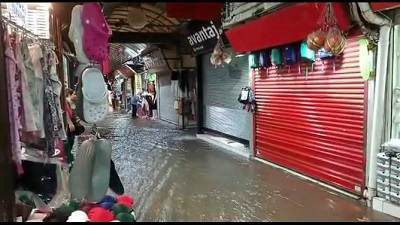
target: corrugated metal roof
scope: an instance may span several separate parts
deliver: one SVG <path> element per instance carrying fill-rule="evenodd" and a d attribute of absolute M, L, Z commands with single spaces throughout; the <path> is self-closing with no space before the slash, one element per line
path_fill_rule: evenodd
<path fill-rule="evenodd" d="M 175 31 L 179 26 L 181 22 L 180 20 L 172 18 L 168 18 L 163 10 L 155 6 L 146 3 L 142 3 L 140 6 L 146 16 L 148 20 L 148 25 L 141 29 L 137 29 L 133 28 L 128 24 L 127 20 L 128 16 L 128 11 L 134 6 L 120 6 L 116 7 L 108 17 L 107 20 L 110 26 L 114 31 L 127 32 L 145 32 L 166 33 Z"/>
<path fill-rule="evenodd" d="M 176 31 L 179 27 L 182 21 L 172 18 L 168 18 L 164 10 L 155 6 L 155 5 L 147 3 L 141 3 L 131 4 L 121 3 L 122 5 L 117 6 L 107 15 L 107 19 L 108 23 L 113 31 L 124 32 L 142 32 L 163 33 L 167 33 Z M 124 62 L 139 55 L 141 51 L 147 47 L 147 44 L 123 44 L 112 43 L 110 46 L 110 58 L 112 62 L 112 69 L 116 68 L 122 62 Z M 144 28 L 140 29 L 136 29 L 130 26 L 127 21 L 128 15 L 129 10 L 134 7 L 140 7 L 143 11 L 147 17 L 148 23 Z M 119 52 L 121 47 L 125 47 L 125 54 L 121 55 Z"/>
<path fill-rule="evenodd" d="M 145 44 L 124 44 L 110 43 L 110 50 L 109 54 L 111 62 L 112 68 L 113 69 L 118 66 L 122 63 L 139 55 L 141 51 L 147 47 L 147 45 Z M 120 50 L 122 47 L 124 50 L 124 54 L 120 54 Z"/>
<path fill-rule="evenodd" d="M 162 3 L 161 4 L 149 3 L 125 2 L 104 2 L 104 5 L 108 5 L 111 10 L 106 16 L 108 23 L 113 31 L 118 32 L 143 32 L 164 33 L 175 32 L 183 21 L 173 18 L 168 18 Z M 146 44 L 141 43 L 129 44 L 110 43 L 110 51 L 109 55 L 111 62 L 111 68 L 116 69 L 121 63 L 126 61 L 130 58 L 136 57 L 141 51 L 147 47 Z M 145 14 L 148 21 L 148 23 L 143 29 L 135 29 L 128 24 L 127 19 L 129 10 L 135 6 L 141 8 Z M 56 13 L 58 18 L 63 22 L 65 26 L 68 26 L 70 22 L 70 16 L 72 8 L 77 4 L 82 4 L 80 3 L 52 3 L 53 9 Z M 121 56 L 119 52 L 120 47 L 125 47 L 125 54 Z"/>
<path fill-rule="evenodd" d="M 115 7 L 107 16 L 108 25 L 109 24 L 113 31 L 122 32 L 142 32 L 165 33 L 173 32 L 177 30 L 182 22 L 181 20 L 176 19 L 167 17 L 165 12 L 162 8 L 157 7 L 153 4 L 147 3 L 135 3 L 129 4 L 125 3 L 121 3 L 121 5 Z M 141 51 L 147 47 L 147 45 L 142 43 L 140 44 L 128 44 L 110 43 L 110 57 L 112 69 L 116 69 L 121 63 L 126 61 L 139 55 Z M 129 10 L 133 7 L 140 7 L 143 11 L 147 17 L 148 23 L 144 28 L 140 29 L 136 29 L 130 26 L 127 21 Z M 121 47 L 125 48 L 125 53 L 123 56 L 119 53 Z"/>
<path fill-rule="evenodd" d="M 124 44 L 110 43 L 110 54 L 109 52 L 111 63 L 111 69 L 115 69 L 117 67 L 121 65 L 121 63 L 125 62 L 139 55 L 141 51 L 142 51 L 148 46 L 145 44 Z M 121 54 L 120 52 L 120 48 L 123 48 L 125 52 L 124 53 L 126 54 Z"/>

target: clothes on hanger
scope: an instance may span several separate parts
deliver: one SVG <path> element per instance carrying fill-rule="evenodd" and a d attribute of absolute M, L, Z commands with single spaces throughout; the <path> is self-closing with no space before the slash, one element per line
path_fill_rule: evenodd
<path fill-rule="evenodd" d="M 44 153 L 45 158 L 58 156 L 60 153 L 56 154 L 56 144 L 66 139 L 65 128 L 63 122 L 63 113 L 60 105 L 61 99 L 61 91 L 63 87 L 56 70 L 58 59 L 51 45 L 34 39 L 26 35 L 26 31 L 11 22 L 3 22 L 2 25 L 5 29 L 3 40 L 5 48 L 7 85 L 8 89 L 11 138 L 13 160 L 17 166 L 18 174 L 23 174 L 21 142 L 39 147 Z"/>
<path fill-rule="evenodd" d="M 37 43 L 33 43 L 28 46 L 29 55 L 25 56 L 28 57 L 27 62 L 29 65 L 31 60 L 33 68 L 34 73 L 30 75 L 30 90 L 35 99 L 37 104 L 35 107 L 35 112 L 38 117 L 36 122 L 37 124 L 37 135 L 41 138 L 45 138 L 43 118 L 44 100 L 43 101 L 44 95 L 44 82 L 42 69 L 41 65 L 40 60 L 43 56 L 43 54 L 40 45 Z"/>
<path fill-rule="evenodd" d="M 19 135 L 20 124 L 19 111 L 18 85 L 17 68 L 16 61 L 13 49 L 12 42 L 14 41 L 12 36 L 7 32 L 4 32 L 5 37 L 3 37 L 5 49 L 5 56 L 6 60 L 5 64 L 6 66 L 6 70 L 8 93 L 8 104 L 10 128 L 11 141 L 12 153 L 12 159 L 16 165 L 18 174 L 23 174 L 23 169 L 21 159 L 21 149 Z M 4 29 L 6 31 L 9 29 Z"/>
<path fill-rule="evenodd" d="M 19 82 L 20 80 L 19 87 L 20 92 L 21 110 L 25 113 L 22 113 L 23 117 L 21 121 L 21 125 L 24 130 L 30 132 L 37 130 L 34 116 L 31 112 L 33 111 L 33 106 L 30 93 L 29 94 L 28 84 L 27 71 L 24 64 L 24 59 L 23 59 L 21 38 L 19 34 L 16 34 L 15 38 L 15 46 L 14 51 L 16 62 L 17 67 L 17 71 L 19 75 Z"/>
<path fill-rule="evenodd" d="M 56 174 L 56 167 L 64 167 L 66 163 L 66 158 L 63 141 L 67 139 L 63 118 L 63 111 L 61 107 L 61 92 L 63 87 L 56 69 L 59 60 L 51 43 L 40 40 L 30 32 L 3 17 L 3 21 L 0 25 L 4 27 L 4 34 L 3 38 L 7 84 L 8 107 L 11 139 L 12 159 L 16 166 L 17 177 L 16 184 L 17 189 L 28 190 L 36 194 L 46 203 L 60 199 L 60 190 L 59 183 L 66 179 Z"/>

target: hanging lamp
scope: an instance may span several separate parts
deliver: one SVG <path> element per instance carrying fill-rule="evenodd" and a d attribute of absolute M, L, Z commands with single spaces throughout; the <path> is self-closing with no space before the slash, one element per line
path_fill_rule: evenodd
<path fill-rule="evenodd" d="M 146 15 L 141 7 L 139 8 L 135 7 L 131 7 L 128 12 L 127 17 L 127 21 L 130 26 L 136 29 L 141 29 L 145 27 L 148 23 L 148 21 Z"/>

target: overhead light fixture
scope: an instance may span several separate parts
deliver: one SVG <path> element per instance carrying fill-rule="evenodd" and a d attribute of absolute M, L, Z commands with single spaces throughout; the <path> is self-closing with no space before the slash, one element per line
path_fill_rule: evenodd
<path fill-rule="evenodd" d="M 240 53 L 239 55 L 238 53 L 235 57 L 237 58 L 245 56 L 245 54 Z"/>
<path fill-rule="evenodd" d="M 148 23 L 148 21 L 145 12 L 140 8 L 133 7 L 129 9 L 127 16 L 127 21 L 130 26 L 136 29 L 141 29 L 145 27 Z"/>

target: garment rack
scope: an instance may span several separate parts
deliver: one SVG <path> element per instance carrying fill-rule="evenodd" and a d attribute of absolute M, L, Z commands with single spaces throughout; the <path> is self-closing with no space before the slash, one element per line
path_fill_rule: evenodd
<path fill-rule="evenodd" d="M 55 50 L 55 47 L 53 43 L 49 40 L 46 40 L 39 37 L 41 36 L 39 36 L 25 28 L 17 24 L 13 21 L 4 16 L 2 16 L 2 21 L 9 25 L 13 26 L 13 27 L 18 29 L 22 31 L 23 33 L 27 34 L 32 37 L 39 40 L 39 41 L 47 47 L 51 48 L 51 49 Z M 62 51 L 62 55 L 63 54 L 67 56 L 75 57 L 75 55 L 71 53 L 65 52 L 67 51 Z"/>
<path fill-rule="evenodd" d="M 17 24 L 13 21 L 4 16 L 2 16 L 2 22 L 4 22 L 8 25 L 10 25 L 15 28 L 23 32 L 23 34 L 30 36 L 35 39 L 36 39 L 42 44 L 46 47 L 50 49 L 55 50 L 55 47 L 53 43 L 49 40 L 42 39 L 42 38 L 31 31 Z"/>
<path fill-rule="evenodd" d="M 2 22 L 4 22 L 9 25 L 13 26 L 13 27 L 18 29 L 27 34 L 35 38 L 40 39 L 40 37 L 32 32 L 21 26 L 17 24 L 13 21 L 4 16 L 2 16 Z"/>

